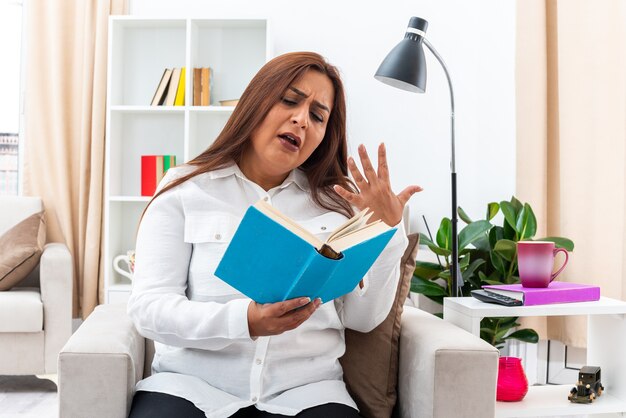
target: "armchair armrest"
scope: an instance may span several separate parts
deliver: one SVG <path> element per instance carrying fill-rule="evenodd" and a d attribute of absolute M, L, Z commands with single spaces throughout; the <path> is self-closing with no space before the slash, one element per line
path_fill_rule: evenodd
<path fill-rule="evenodd" d="M 54 374 L 57 370 L 57 358 L 60 350 L 69 338 L 72 332 L 72 288 L 73 268 L 71 255 L 65 244 L 57 243 L 50 243 L 45 246 L 40 260 L 39 273 L 41 297 L 43 304 L 44 326 L 45 336 L 44 340 L 45 348 L 45 374 Z"/>
<path fill-rule="evenodd" d="M 126 313 L 126 304 L 99 305 L 71 337 L 59 355 L 58 374 L 59 416 L 65 418 L 103 417 L 124 418 L 128 415 L 136 382 L 142 378 L 144 369 L 144 360 L 145 338 L 139 335 Z"/>
<path fill-rule="evenodd" d="M 495 416 L 495 398 L 499 351 L 479 338 L 460 328 L 435 316 L 410 306 L 405 306 L 402 317 L 399 350 L 398 412 L 401 417 L 464 417 L 478 418 Z"/>

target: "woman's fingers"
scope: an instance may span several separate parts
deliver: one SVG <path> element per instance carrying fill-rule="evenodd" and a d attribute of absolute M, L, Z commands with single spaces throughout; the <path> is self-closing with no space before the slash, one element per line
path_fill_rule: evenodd
<path fill-rule="evenodd" d="M 262 305 L 251 301 L 248 310 L 248 320 L 250 335 L 254 337 L 280 334 L 284 332 L 298 327 L 310 317 L 321 304 L 321 300 L 319 298 L 313 301 L 308 298 L 298 298 L 280 302 Z"/>
<path fill-rule="evenodd" d="M 352 157 L 348 157 L 348 167 L 355 181 L 355 183 L 361 187 L 365 186 L 367 183 L 365 179 L 358 168 L 355 161 Z"/>
<path fill-rule="evenodd" d="M 386 155 L 386 148 L 384 143 L 380 143 L 378 150 L 378 176 L 379 180 L 388 185 L 390 184 L 388 165 Z"/>
<path fill-rule="evenodd" d="M 362 143 L 358 148 L 358 151 L 365 176 L 370 184 L 374 184 L 377 183 L 378 177 L 376 171 L 373 166 L 370 159 L 365 147 Z"/>
<path fill-rule="evenodd" d="M 398 198 L 403 207 L 406 204 L 410 198 L 416 193 L 421 191 L 424 189 L 421 187 L 416 185 L 412 185 L 407 187 L 401 192 L 398 194 Z"/>

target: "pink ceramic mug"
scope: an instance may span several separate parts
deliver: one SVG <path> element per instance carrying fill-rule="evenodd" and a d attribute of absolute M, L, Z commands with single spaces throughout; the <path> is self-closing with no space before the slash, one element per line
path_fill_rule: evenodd
<path fill-rule="evenodd" d="M 519 275 L 521 283 L 523 287 L 539 288 L 545 288 L 558 276 L 565 267 L 568 261 L 568 252 L 563 248 L 557 248 L 553 242 L 545 241 L 521 241 L 517 243 L 517 251 Z M 562 266 L 553 274 L 555 255 L 560 252 L 564 252 L 565 260 Z"/>

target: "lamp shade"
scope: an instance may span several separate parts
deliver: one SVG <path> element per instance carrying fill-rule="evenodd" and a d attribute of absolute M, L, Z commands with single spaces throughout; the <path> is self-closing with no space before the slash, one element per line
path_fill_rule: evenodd
<path fill-rule="evenodd" d="M 425 93 L 427 74 L 425 57 L 423 47 L 423 40 L 428 25 L 427 21 L 418 17 L 411 17 L 404 39 L 393 48 L 383 61 L 376 72 L 374 78 L 393 87 L 413 92 L 421 93 Z"/>

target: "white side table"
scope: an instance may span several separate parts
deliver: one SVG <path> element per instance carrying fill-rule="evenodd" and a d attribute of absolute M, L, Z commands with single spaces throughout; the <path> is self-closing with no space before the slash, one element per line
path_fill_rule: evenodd
<path fill-rule="evenodd" d="M 587 365 L 601 366 L 601 380 L 605 390 L 601 396 L 591 404 L 576 404 L 568 401 L 567 396 L 575 381 L 570 385 L 531 386 L 527 395 L 521 402 L 496 402 L 496 417 L 572 416 L 610 413 L 626 416 L 626 302 L 603 297 L 599 301 L 532 306 L 509 307 L 481 302 L 471 296 L 458 298 L 444 298 L 444 319 L 478 336 L 480 335 L 480 320 L 486 317 L 513 317 L 587 315 Z"/>

